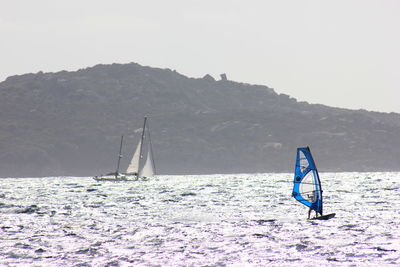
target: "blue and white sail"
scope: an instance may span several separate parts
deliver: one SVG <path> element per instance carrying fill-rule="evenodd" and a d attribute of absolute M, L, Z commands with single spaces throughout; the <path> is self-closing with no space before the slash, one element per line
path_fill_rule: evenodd
<path fill-rule="evenodd" d="M 297 148 L 297 153 L 295 169 L 294 180 L 294 185 L 292 195 L 296 200 L 322 215 L 323 208 L 322 191 L 321 185 L 317 169 L 311 153 L 309 147 Z"/>

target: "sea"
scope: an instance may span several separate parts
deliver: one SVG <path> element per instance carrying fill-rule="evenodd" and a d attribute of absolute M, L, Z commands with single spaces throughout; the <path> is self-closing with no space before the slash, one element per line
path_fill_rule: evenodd
<path fill-rule="evenodd" d="M 0 266 L 400 266 L 400 172 L 370 172 L 322 173 L 320 175 L 324 196 L 324 214 L 336 213 L 336 217 L 326 221 L 307 220 L 308 209 L 292 197 L 293 174 L 285 173 L 157 176 L 147 181 L 115 182 L 98 182 L 89 177 L 4 178 L 0 179 Z"/>

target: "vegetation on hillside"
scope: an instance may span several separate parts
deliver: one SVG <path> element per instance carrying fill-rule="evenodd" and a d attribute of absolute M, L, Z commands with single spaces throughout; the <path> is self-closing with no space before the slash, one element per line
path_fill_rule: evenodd
<path fill-rule="evenodd" d="M 148 114 L 158 173 L 180 174 L 250 172 L 293 171 L 296 147 L 310 145 L 321 171 L 367 171 L 400 170 L 400 114 L 370 112 L 363 110 L 348 110 L 299 102 L 289 96 L 277 93 L 269 87 L 234 82 L 227 80 L 216 81 L 208 76 L 199 79 L 189 78 L 171 70 L 145 67 L 133 63 L 127 64 L 98 65 L 94 67 L 71 72 L 29 74 L 10 77 L 0 84 L 0 177 L 13 176 L 94 175 L 114 170 L 120 135 L 125 134 L 123 168 L 126 167 L 138 140 L 144 116 Z"/>

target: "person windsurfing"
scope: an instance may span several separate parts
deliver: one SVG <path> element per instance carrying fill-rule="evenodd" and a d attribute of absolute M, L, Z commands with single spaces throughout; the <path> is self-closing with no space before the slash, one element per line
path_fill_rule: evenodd
<path fill-rule="evenodd" d="M 307 194 L 308 198 L 309 198 L 310 202 L 314 203 L 316 199 L 315 191 L 314 190 L 311 194 Z M 310 207 L 308 213 L 308 219 L 310 219 L 312 210 L 313 210 L 312 207 Z M 315 217 L 318 217 L 318 211 L 315 210 L 316 214 Z M 322 213 L 320 213 L 320 216 L 322 216 Z"/>

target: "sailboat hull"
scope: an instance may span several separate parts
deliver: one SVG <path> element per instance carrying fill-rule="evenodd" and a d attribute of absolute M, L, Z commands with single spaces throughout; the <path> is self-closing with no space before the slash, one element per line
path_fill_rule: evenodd
<path fill-rule="evenodd" d="M 127 178 L 124 176 L 118 176 L 117 178 L 114 176 L 96 176 L 92 178 L 97 181 L 127 181 Z"/>
<path fill-rule="evenodd" d="M 334 213 L 330 214 L 329 214 L 313 218 L 309 219 L 312 220 L 327 220 L 335 217 L 336 214 Z"/>

